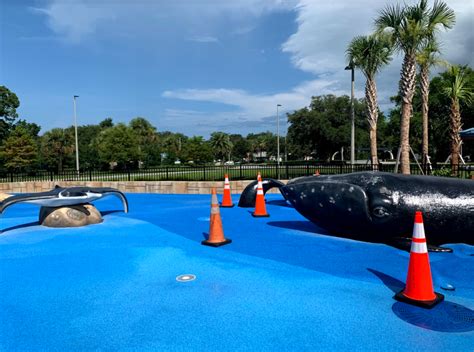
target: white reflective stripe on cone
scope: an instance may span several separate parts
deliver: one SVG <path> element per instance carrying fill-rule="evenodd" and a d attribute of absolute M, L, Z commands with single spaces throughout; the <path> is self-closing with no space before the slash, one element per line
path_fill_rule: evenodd
<path fill-rule="evenodd" d="M 226 184 L 225 183 L 224 189 L 230 189 L 230 185 Z"/>
<path fill-rule="evenodd" d="M 413 231 L 413 236 L 411 237 L 419 239 L 424 239 L 425 237 L 425 235 L 423 223 L 415 223 Z"/>
<path fill-rule="evenodd" d="M 426 242 L 420 243 L 416 242 L 412 242 L 411 247 L 411 252 L 414 253 L 428 253 L 427 249 L 427 245 Z"/>
<path fill-rule="evenodd" d="M 264 189 L 257 189 L 257 195 L 264 195 L 263 190 Z"/>

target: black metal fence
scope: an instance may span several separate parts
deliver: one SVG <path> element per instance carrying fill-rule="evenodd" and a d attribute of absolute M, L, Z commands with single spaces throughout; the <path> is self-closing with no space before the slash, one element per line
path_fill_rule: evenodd
<path fill-rule="evenodd" d="M 280 179 L 289 179 L 301 176 L 308 176 L 316 173 L 325 174 L 339 174 L 374 170 L 370 164 L 320 163 L 300 163 L 266 164 L 249 164 L 216 166 L 212 165 L 200 166 L 167 166 L 152 168 L 132 170 L 83 170 L 79 174 L 74 170 L 65 170 L 61 172 L 38 170 L 23 173 L 0 171 L 0 182 L 24 182 L 47 181 L 161 181 L 165 180 L 174 181 L 215 181 L 223 179 L 224 174 L 228 174 L 231 180 L 254 180 L 259 171 L 263 177 L 268 177 Z M 451 166 L 447 164 L 432 165 L 430 173 L 434 175 L 445 176 L 452 176 Z M 459 165 L 455 171 L 456 177 L 465 178 L 471 178 L 474 173 L 474 165 Z M 378 171 L 395 172 L 395 165 L 391 163 L 378 165 Z M 417 164 L 411 164 L 411 174 L 423 174 Z"/>

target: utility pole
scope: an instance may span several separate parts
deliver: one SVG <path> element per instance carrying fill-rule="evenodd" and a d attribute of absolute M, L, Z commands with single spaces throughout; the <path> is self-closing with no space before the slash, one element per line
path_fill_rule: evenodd
<path fill-rule="evenodd" d="M 80 97 L 78 95 L 74 95 L 73 97 L 74 111 L 74 115 L 75 133 L 75 137 L 76 157 L 76 170 L 78 177 L 80 172 L 79 163 L 79 158 L 78 139 L 77 123 L 76 106 L 76 98 Z"/>

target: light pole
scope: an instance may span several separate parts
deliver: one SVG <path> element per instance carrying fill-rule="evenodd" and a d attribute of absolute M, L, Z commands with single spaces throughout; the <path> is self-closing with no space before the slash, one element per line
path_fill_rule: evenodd
<path fill-rule="evenodd" d="M 80 97 L 78 95 L 74 95 L 73 97 L 74 111 L 74 115 L 75 133 L 75 138 L 76 156 L 76 168 L 77 174 L 79 177 L 79 159 L 78 140 L 77 124 L 76 105 L 76 98 Z"/>
<path fill-rule="evenodd" d="M 281 178 L 280 177 L 280 148 L 279 131 L 279 107 L 283 106 L 281 104 L 277 104 L 277 179 Z"/>
<path fill-rule="evenodd" d="M 354 166 L 355 162 L 355 125 L 354 104 L 354 63 L 351 61 L 349 65 L 345 67 L 345 70 L 351 70 L 351 163 L 352 167 Z"/>

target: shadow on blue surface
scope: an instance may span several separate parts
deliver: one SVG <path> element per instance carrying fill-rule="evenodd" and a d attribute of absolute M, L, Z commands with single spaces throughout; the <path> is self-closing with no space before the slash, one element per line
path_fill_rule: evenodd
<path fill-rule="evenodd" d="M 474 311 L 461 305 L 448 301 L 444 301 L 431 309 L 426 309 L 400 302 L 393 303 L 392 310 L 398 318 L 408 323 L 428 330 L 454 333 L 474 331 Z M 396 293 L 404 288 L 405 284 L 399 280 L 381 272 L 367 267 L 367 270 L 376 276 L 391 290 Z"/>
<path fill-rule="evenodd" d="M 375 269 L 367 268 L 368 271 L 372 273 L 380 279 L 385 285 L 386 286 L 395 293 L 397 293 L 405 287 L 405 284 L 401 281 L 393 277 L 376 270 Z"/>
<path fill-rule="evenodd" d="M 392 306 L 392 310 L 397 317 L 410 324 L 426 329 L 434 331 L 452 333 L 467 332 L 474 331 L 474 311 L 464 306 L 448 301 L 444 301 L 431 309 L 426 309 L 411 305 L 401 302 L 397 302 Z"/>
<path fill-rule="evenodd" d="M 266 224 L 268 225 L 280 228 L 303 231 L 312 233 L 323 234 L 327 234 L 328 232 L 322 229 L 321 229 L 312 223 L 308 221 L 271 221 Z"/>
<path fill-rule="evenodd" d="M 14 230 L 24 228 L 26 228 L 39 225 L 39 223 L 37 220 L 36 222 L 32 222 L 18 225 L 3 229 L 2 231 L 0 228 L 0 232 L 4 232 L 3 233 Z"/>
<path fill-rule="evenodd" d="M 124 213 L 124 211 L 122 210 L 109 210 L 105 211 L 102 211 L 100 212 L 102 216 L 105 216 L 110 214 L 119 213 Z"/>

